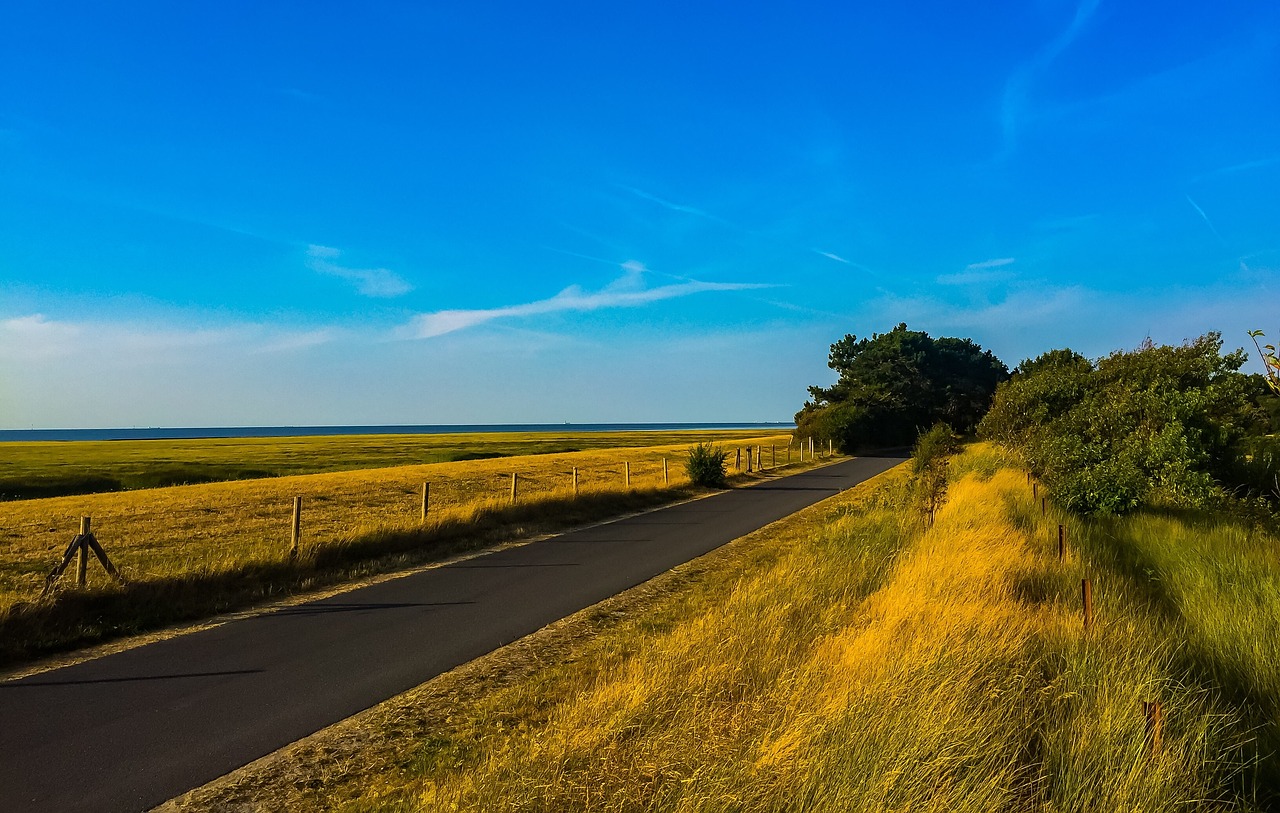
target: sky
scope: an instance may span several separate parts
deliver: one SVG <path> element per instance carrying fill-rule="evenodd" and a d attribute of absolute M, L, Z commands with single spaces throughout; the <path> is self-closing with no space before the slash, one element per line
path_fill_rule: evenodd
<path fill-rule="evenodd" d="M 812 385 L 829 385 L 828 347 L 847 333 L 866 337 L 903 323 L 934 336 L 968 336 L 1012 365 L 1061 346 L 1095 357 L 1142 342 L 1178 343 L 1216 329 L 1229 348 L 1249 346 L 1248 328 L 1280 333 L 1280 4 L 1252 0 L 1181 4 L 1136 0 L 849 3 L 276 2 L 156 3 L 5 0 L 0 6 L 0 428 L 790 420 Z"/>

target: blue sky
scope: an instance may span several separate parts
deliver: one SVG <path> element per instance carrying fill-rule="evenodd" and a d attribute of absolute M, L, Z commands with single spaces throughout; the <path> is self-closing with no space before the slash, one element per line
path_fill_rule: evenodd
<path fill-rule="evenodd" d="M 1222 330 L 1229 346 L 1245 345 L 1249 327 L 1280 332 L 1276 303 L 1280 237 L 1280 4 L 1229 0 L 1210 4 L 1045 0 L 964 4 L 938 2 L 738 4 L 486 3 L 73 3 L 8 0 L 0 9 L 0 424 L 3 428 L 196 425 L 785 420 L 803 403 L 808 384 L 828 384 L 827 346 L 848 332 L 866 336 L 903 322 L 934 335 L 970 336 L 1010 363 L 1064 345 L 1089 355 Z"/>

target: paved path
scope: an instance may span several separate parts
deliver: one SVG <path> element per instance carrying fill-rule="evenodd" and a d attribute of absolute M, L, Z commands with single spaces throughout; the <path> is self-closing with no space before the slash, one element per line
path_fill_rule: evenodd
<path fill-rule="evenodd" d="M 900 462 L 896 456 L 855 459 L 490 554 L 18 680 L 0 682 L 0 809 L 9 813 L 28 811 L 139 811 L 154 806 L 503 645 L 860 482 Z"/>

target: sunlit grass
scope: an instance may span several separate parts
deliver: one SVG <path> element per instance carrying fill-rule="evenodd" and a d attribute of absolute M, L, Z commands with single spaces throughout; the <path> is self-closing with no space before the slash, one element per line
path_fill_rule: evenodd
<path fill-rule="evenodd" d="M 246 599 L 293 591 L 368 571 L 359 563 L 379 555 L 404 554 L 410 562 L 477 545 L 633 510 L 691 493 L 683 465 L 687 444 L 675 444 L 407 466 L 0 503 L 0 659 L 17 657 L 24 649 L 65 646 L 71 642 L 153 626 L 165 619 L 190 618 L 243 603 Z M 47 575 L 78 530 L 81 516 L 91 516 L 95 534 L 131 585 L 121 589 L 93 563 L 87 594 L 64 589 L 72 574 L 66 574 L 55 598 L 36 603 Z M 293 497 L 302 497 L 300 556 L 290 560 Z M 788 436 L 766 436 L 737 441 L 752 445 L 776 446 L 783 462 Z M 430 482 L 428 520 L 421 519 L 422 483 Z M 518 475 L 516 504 L 511 504 L 511 473 Z M 578 468 L 577 497 L 573 485 L 573 469 Z"/>
<path fill-rule="evenodd" d="M 348 435 L 266 438 L 218 438 L 55 442 L 6 442 L 1 444 L 0 500 L 45 497 L 245 479 L 529 455 L 713 441 L 729 444 L 762 434 L 751 430 L 665 430 L 617 432 L 510 432 L 379 435 Z"/>
<path fill-rule="evenodd" d="M 905 510 L 901 470 L 821 508 L 769 528 L 772 552 L 718 590 L 708 588 L 657 624 L 641 618 L 611 629 L 566 665 L 554 666 L 465 710 L 430 742 L 405 742 L 417 769 L 377 774 L 341 810 L 494 810 L 1137 811 L 1270 809 L 1275 756 L 1265 744 L 1279 691 L 1275 539 L 1223 521 L 1144 514 L 1105 525 L 1084 525 L 1033 499 L 1031 484 L 990 447 L 977 447 L 956 460 L 947 502 L 929 530 Z M 1163 747 L 1153 752 L 1141 704 L 1158 700 L 1164 708 Z M 1084 577 L 1094 583 L 1096 624 L 1086 633 L 1081 622 L 1080 583 Z M 1068 556 L 1057 561 L 1057 523 L 1067 525 Z"/>

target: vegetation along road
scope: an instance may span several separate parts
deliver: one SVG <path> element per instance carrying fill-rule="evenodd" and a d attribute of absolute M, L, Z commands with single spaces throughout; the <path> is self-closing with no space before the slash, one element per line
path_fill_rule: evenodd
<path fill-rule="evenodd" d="M 471 559 L 18 680 L 0 683 L 0 754 L 0 809 L 8 811 L 125 811 L 151 807 L 526 634 L 899 464 L 901 457 L 862 457 Z"/>

